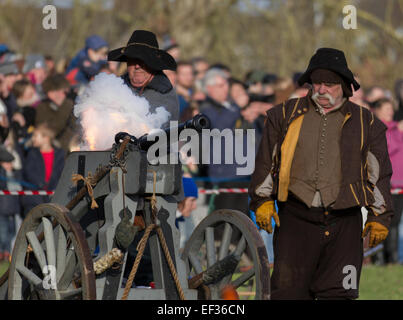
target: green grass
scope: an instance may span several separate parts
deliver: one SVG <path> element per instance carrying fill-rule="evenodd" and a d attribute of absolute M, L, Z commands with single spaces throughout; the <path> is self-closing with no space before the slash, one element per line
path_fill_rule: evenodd
<path fill-rule="evenodd" d="M 5 271 L 6 273 L 6 271 L 8 267 L 8 263 L 6 262 L 0 262 L 0 277 L 2 276 Z"/>
<path fill-rule="evenodd" d="M 360 291 L 359 300 L 403 300 L 403 265 L 378 266 L 370 265 L 368 266 L 363 266 L 360 283 Z"/>

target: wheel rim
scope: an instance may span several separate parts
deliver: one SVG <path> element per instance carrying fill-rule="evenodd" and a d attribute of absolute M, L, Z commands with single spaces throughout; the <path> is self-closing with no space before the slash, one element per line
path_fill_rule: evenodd
<path fill-rule="evenodd" d="M 17 235 L 13 250 L 9 273 L 8 294 L 10 300 L 41 299 L 49 300 L 96 299 L 95 278 L 93 264 L 84 233 L 79 224 L 74 221 L 70 213 L 65 207 L 51 203 L 39 205 L 31 210 L 23 222 Z"/>
<path fill-rule="evenodd" d="M 196 228 L 187 242 L 183 251 L 182 258 L 186 263 L 187 267 L 187 274 L 190 278 L 212 266 L 215 262 L 220 261 L 232 254 L 241 254 L 241 259 L 233 273 L 226 276 L 219 282 L 208 286 L 210 293 L 209 299 L 220 299 L 220 293 L 225 285 L 230 284 L 236 288 L 240 299 L 253 298 L 260 300 L 269 299 L 270 293 L 270 269 L 266 249 L 263 241 L 256 227 L 248 217 L 240 211 L 223 209 L 215 211 L 208 215 Z M 254 281 L 254 289 L 248 288 L 250 294 L 245 294 L 245 285 L 252 280 Z M 203 298 L 206 298 L 205 293 Z"/>

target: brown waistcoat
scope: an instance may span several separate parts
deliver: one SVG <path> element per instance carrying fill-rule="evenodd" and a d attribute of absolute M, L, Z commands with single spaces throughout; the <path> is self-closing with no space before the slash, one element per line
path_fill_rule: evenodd
<path fill-rule="evenodd" d="M 341 168 L 340 147 L 340 142 L 341 130 L 344 117 L 342 113 L 338 110 L 322 115 L 314 104 L 309 102 L 309 107 L 307 112 L 304 117 L 300 133 L 294 155 L 291 168 L 289 190 L 309 207 L 313 206 L 316 207 L 322 206 L 327 207 L 334 203 L 338 195 L 342 178 Z"/>

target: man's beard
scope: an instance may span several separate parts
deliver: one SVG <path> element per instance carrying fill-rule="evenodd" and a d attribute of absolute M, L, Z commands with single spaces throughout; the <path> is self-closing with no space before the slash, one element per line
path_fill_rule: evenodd
<path fill-rule="evenodd" d="M 317 93 L 313 93 L 311 98 L 316 104 L 320 105 L 319 100 L 319 98 L 327 98 L 329 101 L 330 108 L 334 106 L 336 102 L 335 100 L 330 94 L 326 93 L 322 95 L 323 94 L 319 94 L 319 92 L 315 92 Z"/>

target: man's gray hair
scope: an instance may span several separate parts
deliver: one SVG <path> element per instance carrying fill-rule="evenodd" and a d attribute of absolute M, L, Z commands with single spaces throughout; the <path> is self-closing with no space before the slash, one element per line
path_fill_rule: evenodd
<path fill-rule="evenodd" d="M 228 78 L 227 73 L 224 71 L 220 69 L 216 68 L 212 68 L 206 72 L 203 78 L 202 85 L 202 91 L 205 93 L 207 93 L 207 86 L 215 85 L 217 76 L 218 77 L 221 77 L 227 80 Z"/>

